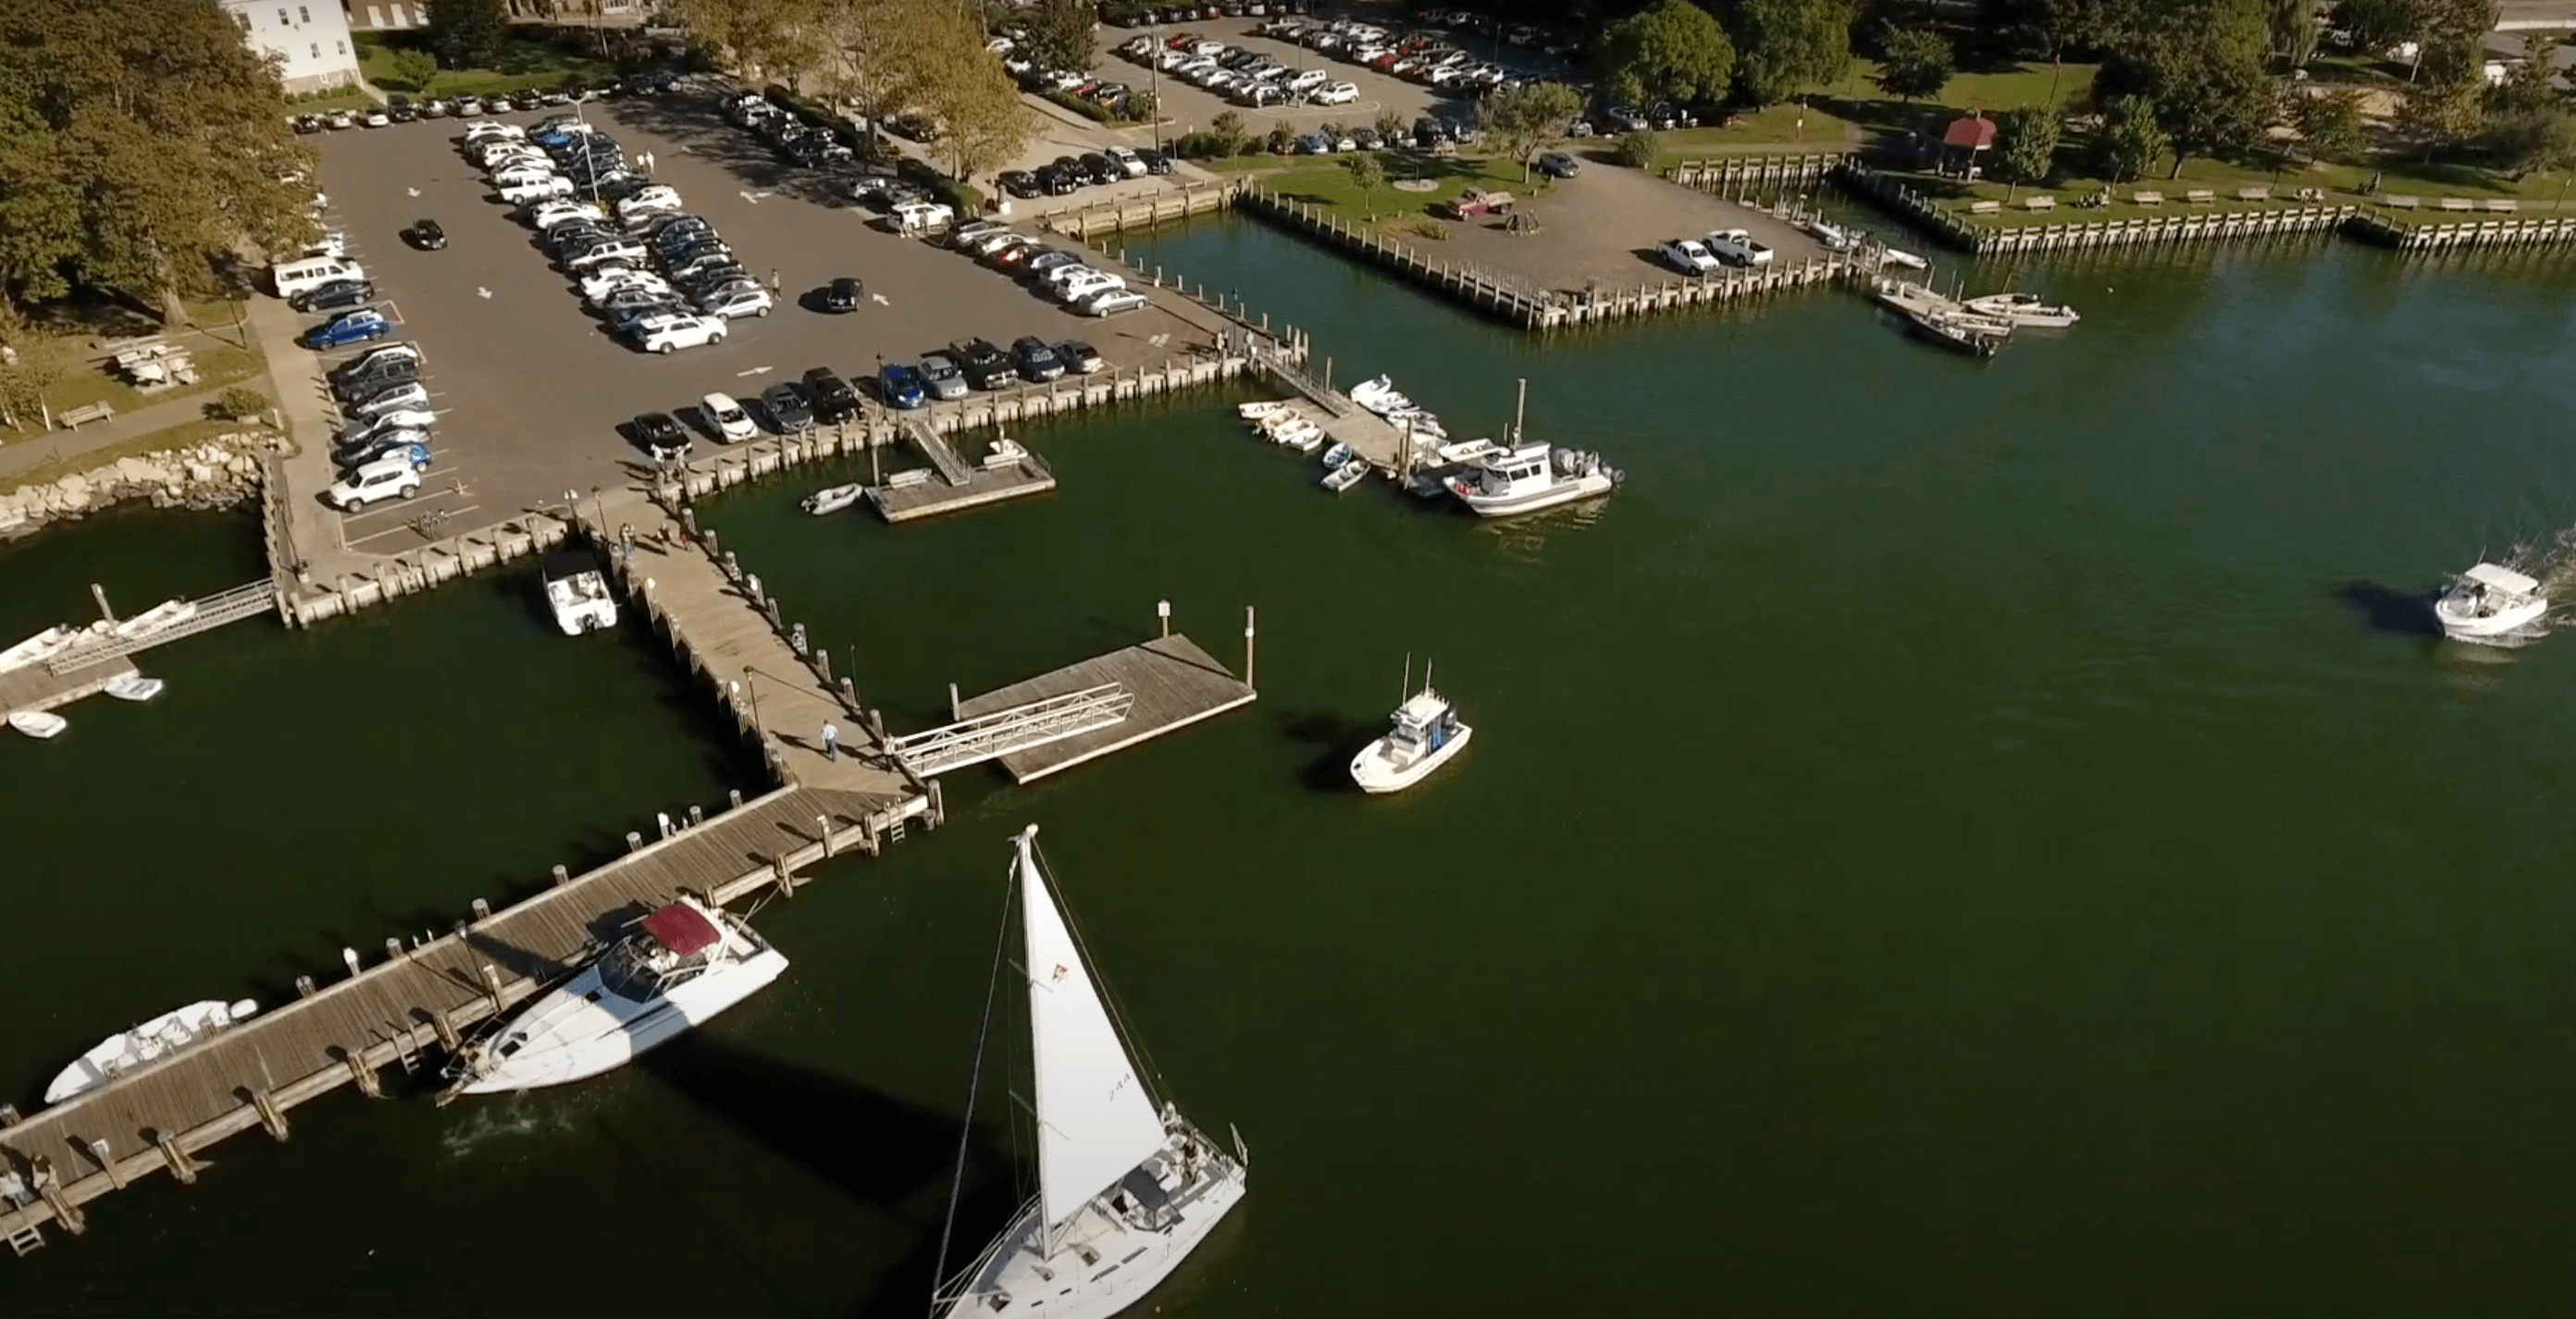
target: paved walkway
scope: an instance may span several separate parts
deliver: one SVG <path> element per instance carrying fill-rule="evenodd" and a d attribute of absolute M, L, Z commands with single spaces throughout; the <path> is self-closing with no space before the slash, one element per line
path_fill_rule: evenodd
<path fill-rule="evenodd" d="M 231 388 L 254 388 L 274 399 L 277 393 L 264 373 L 229 385 L 174 396 L 132 411 L 118 413 L 109 420 L 21 436 L 0 431 L 0 488 L 10 485 L 9 478 L 37 466 L 117 444 L 161 430 L 200 420 L 205 416 L 205 407 Z"/>

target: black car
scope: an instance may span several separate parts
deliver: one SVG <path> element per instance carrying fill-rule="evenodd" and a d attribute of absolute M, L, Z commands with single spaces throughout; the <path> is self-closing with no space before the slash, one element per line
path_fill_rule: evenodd
<path fill-rule="evenodd" d="M 1126 177 L 1123 169 L 1100 153 L 1087 153 L 1080 157 L 1078 162 L 1087 182 L 1096 185 L 1105 185 L 1120 181 Z"/>
<path fill-rule="evenodd" d="M 803 388 L 817 419 L 826 424 L 838 423 L 854 414 L 859 406 L 859 397 L 852 387 L 828 368 L 817 367 L 807 371 L 803 378 Z"/>
<path fill-rule="evenodd" d="M 289 303 L 298 312 L 334 310 L 362 305 L 372 300 L 374 293 L 371 282 L 363 280 L 335 280 L 297 294 Z"/>
<path fill-rule="evenodd" d="M 953 350 L 970 384 L 977 389 L 995 389 L 1012 382 L 1017 373 L 1014 363 L 998 346 L 987 340 L 979 338 L 953 345 Z"/>
<path fill-rule="evenodd" d="M 1057 357 L 1067 371 L 1076 374 L 1089 374 L 1104 369 L 1105 362 L 1094 348 L 1086 342 L 1078 340 L 1067 340 L 1054 346 Z"/>
<path fill-rule="evenodd" d="M 656 462 L 668 462 L 685 458 L 691 450 L 693 439 L 687 429 L 671 414 L 664 412 L 652 412 L 636 416 L 628 428 L 634 443 L 651 455 Z"/>
<path fill-rule="evenodd" d="M 407 104 L 390 105 L 386 112 L 390 121 L 394 123 L 407 123 L 415 121 L 419 116 L 419 112 L 412 106 Z"/>
<path fill-rule="evenodd" d="M 1040 196 L 1041 189 L 1036 176 L 1026 171 L 1012 170 L 1001 173 L 996 180 L 1000 187 L 1012 196 L 1025 199 Z"/>
<path fill-rule="evenodd" d="M 1574 178 L 1580 171 L 1581 165 L 1577 159 L 1564 152 L 1551 151 L 1543 153 L 1536 158 L 1535 167 L 1542 174 L 1561 179 Z"/>
<path fill-rule="evenodd" d="M 836 313 L 847 313 L 856 310 L 864 297 L 864 287 L 862 281 L 853 277 L 837 277 L 824 290 L 821 301 L 825 311 Z"/>
<path fill-rule="evenodd" d="M 813 428 L 816 416 L 794 383 L 780 382 L 762 391 L 760 401 L 774 428 L 783 434 L 795 434 Z"/>
<path fill-rule="evenodd" d="M 320 117 L 308 114 L 295 117 L 292 122 L 293 131 L 299 134 L 310 134 L 320 132 L 323 125 Z"/>
<path fill-rule="evenodd" d="M 1137 154 L 1146 166 L 1149 175 L 1170 175 L 1174 169 L 1174 160 L 1162 151 L 1151 149 L 1138 149 Z"/>
<path fill-rule="evenodd" d="M 448 241 L 443 229 L 435 220 L 423 218 L 417 221 L 405 234 L 407 241 L 417 249 L 425 251 L 444 249 Z"/>
<path fill-rule="evenodd" d="M 1066 367 L 1054 348 L 1038 337 L 1026 335 L 1014 342 L 1012 354 L 1019 373 L 1030 381 L 1039 382 L 1054 380 L 1065 374 Z"/>
<path fill-rule="evenodd" d="M 1064 196 L 1075 192 L 1082 183 L 1078 174 L 1050 164 L 1036 172 L 1041 186 L 1049 196 Z"/>
<path fill-rule="evenodd" d="M 418 380 L 418 364 L 408 357 L 377 359 L 369 368 L 332 381 L 333 393 L 345 400 L 353 400 L 371 395 L 389 387 Z"/>

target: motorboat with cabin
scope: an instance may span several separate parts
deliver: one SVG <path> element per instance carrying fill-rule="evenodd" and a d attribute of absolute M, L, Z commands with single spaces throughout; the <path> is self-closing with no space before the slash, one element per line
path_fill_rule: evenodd
<path fill-rule="evenodd" d="M 619 611 L 595 556 L 587 550 L 556 550 L 547 555 L 542 570 L 547 600 L 560 630 L 567 636 L 577 636 L 589 631 L 615 628 Z"/>
<path fill-rule="evenodd" d="M 1390 730 L 1356 755 L 1351 764 L 1352 779 L 1364 791 L 1375 795 L 1396 792 L 1417 784 L 1462 749 L 1472 737 L 1472 728 L 1459 719 L 1453 704 L 1435 691 L 1430 682 L 1430 666 L 1426 664 L 1425 686 L 1407 697 L 1392 714 Z M 1409 663 L 1405 687 L 1409 687 Z"/>
<path fill-rule="evenodd" d="M 1609 493 L 1621 480 L 1622 474 L 1604 464 L 1598 454 L 1583 450 L 1557 449 L 1543 441 L 1522 443 L 1470 463 L 1447 479 L 1448 490 L 1480 516 L 1497 517 L 1528 513 Z"/>
<path fill-rule="evenodd" d="M 630 934 L 613 942 L 561 984 L 538 997 L 467 1046 L 449 1069 L 451 1084 L 440 1103 L 461 1094 L 502 1093 L 574 1082 L 609 1071 L 723 1012 L 777 979 L 789 963 L 736 916 L 685 896 L 645 916 Z"/>
<path fill-rule="evenodd" d="M 210 1000 L 194 1002 L 107 1038 L 64 1069 L 50 1083 L 43 1097 L 46 1104 L 58 1103 L 103 1086 L 118 1077 L 200 1044 L 259 1012 L 259 1005 L 251 999 L 228 1002 Z"/>
<path fill-rule="evenodd" d="M 1158 1104 L 1104 1003 L 1091 970 L 1036 860 L 1034 824 L 1018 835 L 1012 875 L 1020 889 L 1024 956 L 1010 964 L 1027 982 L 1039 1194 L 975 1260 L 951 1279 L 941 1257 L 933 1311 L 939 1319 L 1104 1319 L 1139 1303 L 1196 1249 L 1246 1192 L 1248 1159 L 1238 1134 L 1229 1156 L 1167 1101 Z"/>
<path fill-rule="evenodd" d="M 1967 312 L 1996 318 L 2020 327 L 2053 329 L 2072 327 L 2081 317 L 2070 305 L 2049 303 L 2034 293 L 2009 291 L 1964 299 L 1960 304 Z"/>
<path fill-rule="evenodd" d="M 2484 644 L 2541 636 L 2550 602 L 2543 584 L 2523 573 L 2492 563 L 2480 562 L 2459 576 L 2452 587 L 2435 602 L 2434 611 L 2447 637 Z"/>

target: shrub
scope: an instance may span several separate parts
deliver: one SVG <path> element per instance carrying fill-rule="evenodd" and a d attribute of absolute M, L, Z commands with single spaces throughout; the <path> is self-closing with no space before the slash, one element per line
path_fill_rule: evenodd
<path fill-rule="evenodd" d="M 269 401 L 266 396 L 257 390 L 241 386 L 224 389 L 210 409 L 216 416 L 244 421 L 258 417 L 268 409 Z"/>
<path fill-rule="evenodd" d="M 1287 155 L 1294 149 L 1294 136 L 1288 127 L 1281 125 L 1273 128 L 1266 138 L 1266 147 L 1272 154 Z"/>
<path fill-rule="evenodd" d="M 1106 109 L 1088 98 L 1075 96 L 1065 91 L 1052 89 L 1044 94 L 1048 100 L 1083 115 L 1096 122 L 1111 123 L 1111 116 Z"/>
<path fill-rule="evenodd" d="M 1650 130 L 1641 129 L 1623 135 L 1616 143 L 1616 156 L 1620 164 L 1639 169 L 1651 169 L 1660 157 L 1661 147 L 1657 134 Z"/>
<path fill-rule="evenodd" d="M 965 183 L 948 177 L 924 162 L 906 156 L 897 166 L 898 177 L 915 182 L 928 189 L 936 200 L 951 207 L 960 221 L 981 211 L 984 199 L 980 191 Z"/>

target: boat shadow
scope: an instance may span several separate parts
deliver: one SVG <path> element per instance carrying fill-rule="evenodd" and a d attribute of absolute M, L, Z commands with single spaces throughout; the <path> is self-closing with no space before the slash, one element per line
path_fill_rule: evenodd
<path fill-rule="evenodd" d="M 1276 720 L 1281 732 L 1290 740 L 1313 749 L 1313 754 L 1296 771 L 1299 785 L 1312 793 L 1355 794 L 1360 790 L 1350 777 L 1350 763 L 1379 735 L 1380 723 L 1351 719 L 1334 711 L 1281 711 Z"/>
<path fill-rule="evenodd" d="M 2444 635 L 2433 606 L 2442 593 L 2439 589 L 2411 592 L 2373 582 L 2356 581 L 2347 583 L 2338 589 L 2338 596 L 2344 605 L 2362 618 L 2372 630 L 2393 635 L 2437 639 Z"/>

